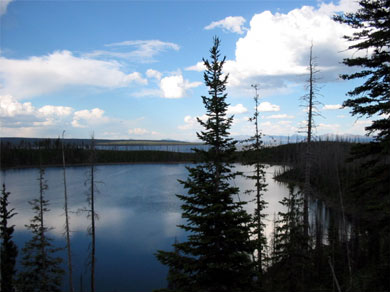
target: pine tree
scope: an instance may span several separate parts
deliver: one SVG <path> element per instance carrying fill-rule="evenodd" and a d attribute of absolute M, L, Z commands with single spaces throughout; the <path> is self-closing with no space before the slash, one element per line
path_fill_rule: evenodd
<path fill-rule="evenodd" d="M 46 224 L 44 215 L 49 211 L 49 201 L 45 197 L 45 192 L 49 186 L 44 178 L 45 170 L 41 167 L 39 171 L 39 198 L 33 200 L 29 202 L 35 214 L 31 220 L 29 225 L 25 225 L 27 229 L 31 231 L 33 236 L 31 240 L 27 241 L 22 251 L 23 256 L 21 261 L 22 269 L 18 276 L 18 291 L 29 292 L 50 292 L 61 291 L 61 287 L 62 277 L 64 272 L 60 266 L 62 262 L 61 257 L 55 257 L 53 254 L 61 249 L 53 247 L 52 240 L 48 235 L 49 228 Z"/>
<path fill-rule="evenodd" d="M 340 75 L 345 80 L 362 79 L 362 84 L 347 93 L 349 97 L 342 105 L 350 108 L 353 116 L 372 118 L 372 124 L 366 127 L 367 134 L 375 137 L 373 142 L 354 148 L 353 153 L 354 158 L 364 158 L 364 163 L 360 166 L 366 170 L 361 177 L 357 177 L 352 188 L 356 205 L 360 207 L 359 213 L 362 231 L 362 242 L 366 241 L 366 248 L 362 248 L 366 253 L 361 253 L 362 259 L 354 262 L 365 261 L 364 268 L 360 271 L 362 278 L 369 279 L 367 284 L 371 291 L 390 290 L 390 284 L 388 277 L 390 270 L 390 264 L 388 260 L 390 253 L 390 228 L 388 223 L 390 221 L 390 89 L 390 0 L 359 0 L 360 8 L 357 12 L 334 16 L 335 21 L 346 24 L 357 30 L 351 35 L 343 37 L 352 44 L 348 48 L 354 51 L 353 57 L 344 59 L 343 64 L 357 69 L 356 73 Z"/>
<path fill-rule="evenodd" d="M 1 282 L 1 286 L 0 291 L 5 292 L 11 292 L 15 291 L 15 275 L 16 273 L 15 268 L 16 258 L 18 254 L 18 250 L 15 244 L 12 239 L 14 230 L 14 226 L 9 226 L 7 221 L 17 214 L 14 211 L 14 209 L 8 210 L 9 201 L 8 200 L 10 193 L 6 191 L 5 183 L 3 185 L 2 192 L 2 196 L 0 199 L 0 229 L 1 249 L 0 260 Z"/>
<path fill-rule="evenodd" d="M 206 69 L 204 73 L 204 81 L 209 90 L 209 96 L 201 96 L 207 112 L 207 121 L 197 120 L 205 129 L 196 135 L 209 146 L 209 151 L 197 150 L 198 154 L 202 157 L 202 162 L 193 167 L 188 167 L 189 175 L 187 180 L 181 182 L 187 190 L 187 194 L 178 196 L 182 202 L 182 217 L 187 221 L 181 228 L 188 232 L 187 241 L 174 244 L 176 251 L 158 251 L 157 256 L 158 260 L 164 264 L 181 272 L 180 286 L 175 291 L 250 291 L 253 274 L 253 265 L 250 259 L 252 248 L 249 239 L 249 227 L 250 217 L 242 207 L 243 203 L 237 202 L 234 197 L 239 193 L 239 189 L 230 184 L 237 174 L 233 169 L 232 161 L 236 143 L 229 136 L 229 129 L 232 123 L 232 117 L 227 117 L 226 86 L 228 75 L 224 75 L 222 69 L 226 58 L 220 59 L 220 42 L 219 38 L 214 38 L 214 44 L 210 51 L 211 61 L 203 59 Z"/>
<path fill-rule="evenodd" d="M 278 273 L 279 289 L 284 291 L 286 289 L 291 292 L 296 291 L 304 291 L 303 282 L 306 263 L 306 252 L 307 244 L 304 232 L 303 211 L 303 201 L 300 193 L 294 191 L 294 186 L 290 184 L 289 187 L 289 196 L 284 198 L 280 203 L 285 207 L 286 211 L 284 212 L 279 212 L 279 218 L 276 229 L 274 260 Z"/>
<path fill-rule="evenodd" d="M 265 166 L 260 161 L 261 150 L 263 147 L 262 134 L 259 128 L 259 113 L 258 108 L 259 102 L 258 85 L 251 85 L 255 90 L 255 94 L 254 98 L 255 104 L 255 111 L 253 116 L 248 120 L 254 124 L 255 130 L 254 136 L 245 141 L 248 144 L 244 146 L 244 155 L 248 156 L 248 161 L 244 163 L 253 167 L 254 169 L 252 174 L 245 177 L 255 181 L 255 190 L 249 190 L 245 192 L 249 194 L 255 192 L 255 200 L 256 207 L 252 219 L 252 224 L 251 237 L 253 241 L 255 250 L 255 261 L 257 277 L 257 285 L 261 290 L 262 284 L 264 260 L 266 257 L 266 250 L 267 240 L 265 234 L 265 216 L 264 211 L 267 203 L 263 200 L 263 195 L 266 190 L 267 185 L 265 181 Z"/>
<path fill-rule="evenodd" d="M 363 79 L 364 83 L 348 93 L 351 98 L 345 101 L 343 105 L 352 108 L 352 114 L 360 116 L 375 117 L 376 114 L 380 115 L 378 119 L 373 121 L 372 125 L 369 126 L 365 129 L 370 133 L 375 133 L 378 141 L 385 142 L 389 148 L 390 130 L 390 23 L 390 0 L 361 0 L 359 3 L 361 7 L 357 12 L 334 16 L 335 21 L 346 24 L 357 29 L 352 36 L 343 36 L 346 40 L 352 42 L 348 49 L 364 53 L 361 56 L 354 53 L 354 57 L 344 59 L 343 63 L 348 66 L 362 68 L 359 72 L 341 75 L 344 80 Z"/>

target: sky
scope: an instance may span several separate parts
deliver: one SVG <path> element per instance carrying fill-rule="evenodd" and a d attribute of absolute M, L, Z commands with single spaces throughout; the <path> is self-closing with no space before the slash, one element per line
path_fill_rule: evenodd
<path fill-rule="evenodd" d="M 256 0 L 219 0 L 177 1 L 153 0 L 135 1 L 129 0 L 107 1 L 100 0 L 60 1 L 0 0 L 0 137 L 59 137 L 65 129 L 65 138 L 88 138 L 93 134 L 98 139 L 170 139 L 197 141 L 196 132 L 201 129 L 195 117 L 206 118 L 201 96 L 208 93 L 203 81 L 202 57 L 207 59 L 215 36 L 221 39 L 221 55 L 227 57 L 224 72 L 229 75 L 227 90 L 228 114 L 235 117 L 230 133 L 235 137 L 253 135 L 254 128 L 248 121 L 255 108 L 253 98 L 255 91 L 251 85 L 257 84 L 260 101 L 260 129 L 264 134 L 272 136 L 302 134 L 307 116 L 307 108 L 301 99 L 307 92 L 309 53 L 312 45 L 318 71 L 316 75 L 318 91 L 317 98 L 316 135 L 329 134 L 345 134 L 362 135 L 371 121 L 363 117 L 351 117 L 349 108 L 341 108 L 347 93 L 362 81 L 342 81 L 339 74 L 353 72 L 342 63 L 343 58 L 355 56 L 360 52 L 347 50 L 349 44 L 341 36 L 354 33 L 351 27 L 333 21 L 331 17 L 337 13 L 352 12 L 358 10 L 358 4 L 351 0 L 330 1 Z"/>

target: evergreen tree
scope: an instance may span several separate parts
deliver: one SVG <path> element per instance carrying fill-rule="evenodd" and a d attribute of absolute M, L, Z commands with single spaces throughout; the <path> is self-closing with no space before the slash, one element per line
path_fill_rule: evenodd
<path fill-rule="evenodd" d="M 173 267 L 181 272 L 180 287 L 176 287 L 176 291 L 250 291 L 253 274 L 253 265 L 250 259 L 252 248 L 249 239 L 249 227 L 250 217 L 242 207 L 243 203 L 234 201 L 234 197 L 239 193 L 239 189 L 230 185 L 231 180 L 238 174 L 233 170 L 232 161 L 236 143 L 229 136 L 229 129 L 232 123 L 232 117 L 227 117 L 226 86 L 228 76 L 223 74 L 222 69 L 226 58 L 220 59 L 220 42 L 219 38 L 214 38 L 214 44 L 210 51 L 211 61 L 203 59 L 206 69 L 204 73 L 204 81 L 209 90 L 209 96 L 201 96 L 207 112 L 207 121 L 202 121 L 198 117 L 198 121 L 205 129 L 196 135 L 209 146 L 209 151 L 196 150 L 202 158 L 202 162 L 193 167 L 188 167 L 189 176 L 186 180 L 181 182 L 187 190 L 187 194 L 178 196 L 182 201 L 182 216 L 187 222 L 179 227 L 188 232 L 187 241 L 174 244 L 176 251 L 158 251 L 157 258 L 164 264 Z"/>
<path fill-rule="evenodd" d="M 244 163 L 254 167 L 253 174 L 245 176 L 248 178 L 255 181 L 255 190 L 249 190 L 245 193 L 250 193 L 255 192 L 255 200 L 256 207 L 252 219 L 252 224 L 251 237 L 254 243 L 255 255 L 255 261 L 257 277 L 257 285 L 260 290 L 262 286 L 264 260 L 266 257 L 266 250 L 267 240 L 265 234 L 265 217 L 264 210 L 267 204 L 263 199 L 263 195 L 266 190 L 267 185 L 265 181 L 265 168 L 264 164 L 260 163 L 260 157 L 263 146 L 262 135 L 258 125 L 259 113 L 258 108 L 259 102 L 258 85 L 251 85 L 255 90 L 255 94 L 254 98 L 255 104 L 255 111 L 253 116 L 248 120 L 253 123 L 255 127 L 255 134 L 245 142 L 248 143 L 244 148 L 244 155 L 248 155 L 248 160 Z"/>
<path fill-rule="evenodd" d="M 344 38 L 352 43 L 348 48 L 355 51 L 353 57 L 344 59 L 344 64 L 350 67 L 358 68 L 356 73 L 340 75 L 346 80 L 362 79 L 363 83 L 348 93 L 349 98 L 345 101 L 343 105 L 351 108 L 352 115 L 371 118 L 373 123 L 366 128 L 367 133 L 375 137 L 374 142 L 353 149 L 354 158 L 364 158 L 364 163 L 360 166 L 365 169 L 361 176 L 356 177 L 352 190 L 355 201 L 360 208 L 359 212 L 361 233 L 361 242 L 365 243 L 360 254 L 360 259 L 355 259 L 355 265 L 363 267 L 358 272 L 361 278 L 367 279 L 360 286 L 366 285 L 368 289 L 379 291 L 390 291 L 390 283 L 387 278 L 390 273 L 390 264 L 388 260 L 390 253 L 390 230 L 388 222 L 390 221 L 390 88 L 390 0 L 359 0 L 360 8 L 357 12 L 338 15 L 333 18 L 337 21 L 346 24 L 357 30 L 353 34 Z M 363 53 L 356 55 L 356 51 Z M 359 263 L 364 261 L 364 265 Z"/>
<path fill-rule="evenodd" d="M 359 72 L 341 75 L 344 80 L 350 80 L 363 78 L 364 83 L 347 93 L 351 97 L 342 104 L 346 107 L 351 107 L 353 115 L 372 117 L 378 114 L 380 117 L 365 129 L 370 133 L 375 132 L 378 141 L 386 142 L 389 148 L 390 131 L 390 36 L 390 0 L 359 0 L 360 8 L 357 12 L 334 16 L 335 21 L 347 24 L 358 30 L 351 36 L 344 36 L 344 38 L 353 44 L 349 46 L 349 50 L 362 51 L 364 55 L 356 55 L 354 52 L 354 57 L 344 59 L 343 63 L 348 66 L 362 68 Z"/>
<path fill-rule="evenodd" d="M 283 291 L 287 290 L 291 292 L 296 291 L 305 291 L 303 285 L 304 273 L 307 265 L 306 254 L 307 244 L 304 232 L 303 211 L 303 201 L 300 193 L 294 191 L 294 186 L 290 184 L 289 187 L 289 196 L 284 198 L 280 203 L 285 207 L 286 211 L 284 212 L 279 212 L 279 218 L 276 229 L 274 259 L 274 269 L 276 268 L 278 274 L 277 277 L 279 284 L 278 289 Z"/>
<path fill-rule="evenodd" d="M 25 225 L 27 229 L 31 231 L 33 235 L 32 239 L 26 242 L 22 252 L 23 256 L 21 261 L 22 269 L 18 276 L 18 291 L 29 292 L 50 292 L 61 291 L 61 287 L 62 277 L 64 272 L 61 267 L 62 259 L 53 255 L 61 249 L 55 248 L 52 243 L 52 239 L 48 235 L 49 228 L 46 224 L 44 215 L 49 211 L 49 201 L 45 197 L 45 192 L 49 186 L 44 178 L 45 170 L 41 167 L 39 171 L 39 198 L 33 200 L 29 202 L 35 214 L 31 220 L 29 225 Z"/>
<path fill-rule="evenodd" d="M 2 196 L 0 199 L 0 228 L 1 250 L 0 258 L 1 284 L 0 291 L 5 292 L 11 292 L 15 291 L 15 267 L 16 259 L 18 252 L 17 247 L 12 239 L 14 230 L 14 226 L 9 226 L 7 221 L 17 214 L 14 211 L 14 209 L 8 210 L 9 201 L 8 200 L 10 193 L 6 191 L 5 183 L 3 185 L 2 192 Z"/>

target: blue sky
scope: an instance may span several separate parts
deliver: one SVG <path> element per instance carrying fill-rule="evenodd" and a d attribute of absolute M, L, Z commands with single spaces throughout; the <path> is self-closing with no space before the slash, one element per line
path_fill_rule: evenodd
<path fill-rule="evenodd" d="M 225 72 L 229 74 L 228 95 L 229 113 L 236 116 L 231 131 L 233 136 L 251 135 L 254 129 L 247 120 L 254 110 L 252 84 L 259 84 L 261 120 L 260 127 L 266 135 L 294 135 L 303 129 L 306 112 L 299 98 L 305 94 L 309 49 L 312 42 L 318 68 L 320 112 L 323 117 L 316 117 L 317 134 L 364 134 L 364 128 L 372 121 L 349 116 L 349 109 L 340 109 L 346 92 L 359 83 L 341 81 L 337 75 L 351 71 L 340 62 L 356 52 L 346 51 L 348 45 L 341 37 L 353 31 L 347 26 L 333 22 L 330 17 L 336 13 L 354 11 L 359 7 L 353 0 L 343 0 L 339 2 L 321 1 L 233 1 L 157 1 L 33 1 L 1 0 L 0 9 L 1 34 L 0 61 L 0 108 L 1 136 L 32 137 L 58 137 L 64 129 L 68 138 L 88 138 L 94 132 L 96 138 L 121 139 L 174 139 L 194 141 L 199 127 L 195 119 L 206 113 L 200 97 L 208 92 L 203 83 L 201 59 L 208 57 L 214 35 L 222 40 L 221 53 L 227 57 Z"/>

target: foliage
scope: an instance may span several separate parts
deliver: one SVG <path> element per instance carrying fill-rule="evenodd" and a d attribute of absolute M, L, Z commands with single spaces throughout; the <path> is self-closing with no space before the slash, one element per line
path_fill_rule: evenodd
<path fill-rule="evenodd" d="M 61 267 L 62 259 L 53 255 L 61 249 L 53 247 L 52 240 L 48 235 L 50 228 L 46 225 L 44 216 L 49 210 L 49 201 L 45 199 L 44 194 L 48 187 L 44 176 L 45 172 L 43 168 L 40 168 L 38 182 L 39 180 L 40 190 L 39 198 L 29 202 L 35 214 L 26 228 L 32 232 L 32 238 L 26 242 L 22 252 L 23 256 L 21 261 L 22 269 L 18 276 L 18 291 L 29 292 L 50 292 L 61 291 L 62 276 L 64 272 Z"/>
<path fill-rule="evenodd" d="M 351 67 L 358 67 L 362 69 L 358 72 L 341 75 L 343 79 L 349 80 L 362 78 L 365 82 L 348 93 L 351 98 L 344 102 L 344 106 L 352 108 L 352 114 L 371 117 L 377 114 L 382 116 L 366 128 L 369 133 L 376 132 L 378 140 L 386 141 L 389 146 L 390 122 L 389 116 L 390 112 L 390 0 L 359 0 L 360 8 L 357 12 L 338 15 L 333 18 L 337 21 L 346 24 L 357 30 L 350 36 L 343 37 L 352 43 L 348 48 L 360 52 L 356 57 L 344 59 L 344 64 Z"/>
<path fill-rule="evenodd" d="M 264 212 L 267 204 L 263 198 L 264 193 L 266 190 L 267 184 L 265 181 L 265 165 L 260 162 L 261 152 L 263 148 L 262 134 L 258 127 L 259 111 L 258 113 L 259 96 L 257 91 L 258 89 L 257 85 L 252 85 L 256 92 L 254 97 L 255 105 L 255 111 L 253 116 L 248 120 L 253 123 L 255 129 L 254 134 L 252 137 L 245 141 L 244 151 L 243 155 L 248 159 L 242 164 L 252 166 L 254 169 L 250 175 L 246 175 L 247 178 L 255 181 L 255 190 L 247 190 L 246 193 L 249 194 L 255 192 L 255 200 L 256 207 L 252 216 L 251 233 L 251 239 L 253 240 L 255 255 L 255 261 L 257 277 L 257 285 L 260 290 L 262 287 L 263 269 L 265 265 L 265 261 L 267 256 L 266 252 L 267 244 L 267 240 L 265 234 L 265 223 L 264 223 L 266 215 Z"/>
<path fill-rule="evenodd" d="M 284 197 L 281 203 L 287 211 L 278 213 L 279 220 L 276 221 L 275 248 L 273 255 L 272 254 L 274 264 L 271 270 L 276 270 L 276 276 L 278 279 L 277 288 L 281 291 L 304 291 L 304 287 L 303 285 L 305 277 L 304 273 L 307 268 L 308 262 L 306 253 L 307 247 L 307 241 L 304 233 L 303 212 L 303 200 L 300 193 L 294 191 L 294 186 L 289 183 L 289 197 Z"/>
<path fill-rule="evenodd" d="M 207 112 L 207 121 L 197 120 L 205 129 L 196 135 L 210 147 L 208 151 L 196 150 L 202 156 L 202 162 L 193 167 L 188 168 L 189 174 L 188 179 L 181 182 L 188 191 L 186 195 L 177 195 L 182 201 L 182 217 L 186 220 L 186 224 L 179 226 L 189 233 L 187 241 L 174 244 L 175 251 L 171 252 L 163 251 L 158 251 L 157 256 L 158 260 L 176 270 L 176 291 L 250 291 L 253 273 L 253 266 L 249 256 L 252 251 L 252 247 L 249 241 L 249 227 L 250 217 L 242 207 L 242 203 L 236 202 L 234 198 L 239 192 L 238 188 L 230 186 L 229 182 L 237 175 L 231 164 L 236 143 L 229 136 L 229 130 L 233 118 L 226 116 L 227 107 L 225 90 L 228 76 L 221 73 L 226 58 L 220 60 L 219 39 L 215 38 L 211 52 L 211 61 L 203 60 L 206 68 L 204 75 L 205 84 L 209 87 L 209 97 L 201 96 Z"/>
<path fill-rule="evenodd" d="M 3 184 L 2 192 L 2 196 L 0 199 L 0 230 L 1 248 L 0 261 L 1 283 L 1 287 L 0 291 L 7 292 L 11 292 L 15 291 L 15 276 L 16 272 L 15 268 L 16 258 L 18 254 L 18 250 L 15 244 L 12 239 L 14 230 L 14 226 L 9 226 L 8 222 L 12 217 L 16 215 L 13 209 L 8 209 L 9 202 L 8 199 L 10 192 L 7 192 L 6 189 L 5 184 Z"/>

